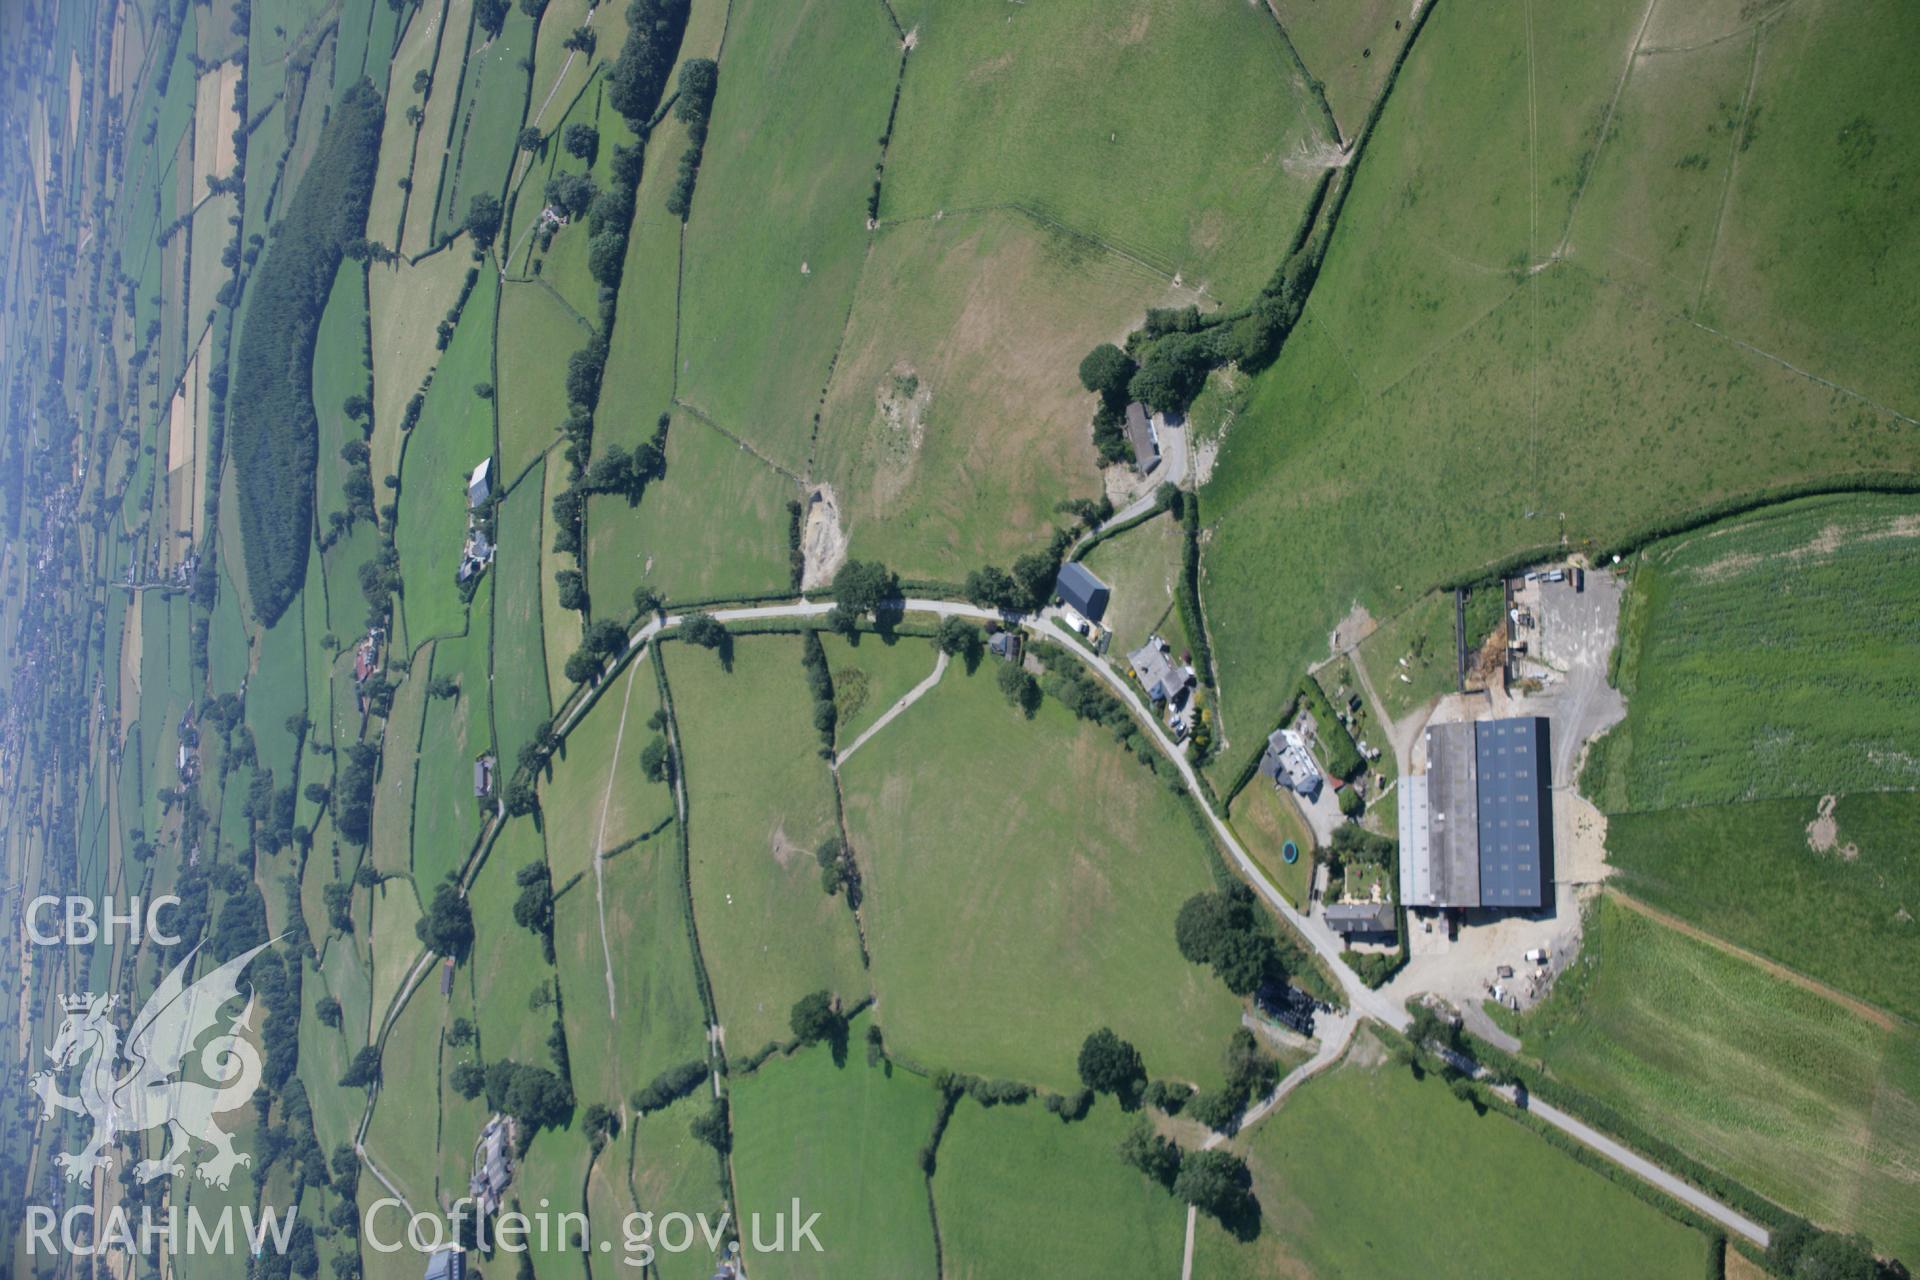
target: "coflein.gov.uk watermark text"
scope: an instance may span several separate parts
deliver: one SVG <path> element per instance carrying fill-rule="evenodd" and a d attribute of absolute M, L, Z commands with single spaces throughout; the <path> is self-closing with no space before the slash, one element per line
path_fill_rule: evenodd
<path fill-rule="evenodd" d="M 534 1212 L 506 1211 L 495 1217 L 479 1218 L 470 1199 L 461 1198 L 447 1214 L 413 1212 L 397 1197 L 374 1200 L 363 1215 L 360 1237 L 363 1247 L 384 1255 L 410 1251 L 427 1256 L 471 1242 L 485 1252 L 549 1254 L 586 1251 L 632 1267 L 650 1266 L 661 1253 L 825 1253 L 818 1226 L 821 1213 L 806 1213 L 797 1196 L 785 1212 L 748 1214 L 736 1239 L 732 1214 L 636 1211 L 621 1218 L 616 1234 L 595 1239 L 584 1211 L 552 1211 L 544 1198 Z M 230 1207 L 204 1214 L 196 1206 L 142 1207 L 136 1216 L 122 1206 L 99 1214 L 90 1203 L 59 1210 L 42 1204 L 27 1207 L 26 1242 L 28 1256 L 185 1255 L 284 1254 L 292 1237 L 298 1209 Z"/>

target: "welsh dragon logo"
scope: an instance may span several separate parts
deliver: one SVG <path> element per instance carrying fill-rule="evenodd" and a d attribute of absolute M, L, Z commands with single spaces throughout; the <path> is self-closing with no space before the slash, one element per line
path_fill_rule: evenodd
<path fill-rule="evenodd" d="M 140 1182 L 183 1173 L 191 1139 L 214 1148 L 214 1156 L 197 1161 L 196 1175 L 211 1187 L 226 1188 L 236 1167 L 252 1163 L 250 1155 L 237 1151 L 214 1117 L 248 1104 L 262 1077 L 259 1051 L 240 1031 L 249 1026 L 254 1003 L 250 992 L 246 1007 L 221 1030 L 217 1028 L 220 1011 L 239 996 L 239 976 L 267 943 L 241 954 L 189 985 L 183 980 L 198 947 L 170 971 L 130 1025 L 124 1047 L 110 1014 L 116 998 L 88 993 L 63 1000 L 67 1017 L 47 1054 L 55 1068 L 37 1073 L 31 1083 L 49 1120 L 58 1109 L 88 1117 L 93 1123 L 91 1138 L 78 1154 L 64 1152 L 55 1157 L 69 1182 L 87 1180 L 111 1161 L 107 1153 L 117 1134 L 138 1133 L 164 1125 L 168 1132 L 168 1149 L 158 1158 L 139 1161 L 133 1171 Z M 61 1093 L 55 1075 L 83 1062 L 76 1097 Z M 211 1084 L 178 1078 L 203 1038 L 197 1064 Z M 123 1058 L 129 1070 L 115 1075 Z"/>

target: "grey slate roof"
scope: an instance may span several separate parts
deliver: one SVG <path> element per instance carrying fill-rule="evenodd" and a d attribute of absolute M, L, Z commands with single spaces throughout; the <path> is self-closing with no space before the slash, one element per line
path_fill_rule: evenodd
<path fill-rule="evenodd" d="M 1149 415 L 1141 402 L 1133 401 L 1127 407 L 1125 417 L 1125 433 L 1135 455 L 1137 469 L 1144 473 L 1157 464 L 1160 452 L 1152 431 Z"/>
<path fill-rule="evenodd" d="M 1343 903 L 1326 905 L 1323 912 L 1325 923 L 1334 931 L 1344 934 L 1367 933 L 1393 933 L 1396 927 L 1393 907 L 1386 903 Z"/>
<path fill-rule="evenodd" d="M 1098 623 L 1103 617 L 1109 601 L 1110 589 L 1080 563 L 1069 561 L 1061 566 L 1055 585 L 1055 593 L 1065 603 L 1091 622 Z"/>

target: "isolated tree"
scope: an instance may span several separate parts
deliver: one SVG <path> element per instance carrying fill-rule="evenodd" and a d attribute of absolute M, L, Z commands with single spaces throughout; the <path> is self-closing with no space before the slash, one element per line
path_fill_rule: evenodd
<path fill-rule="evenodd" d="M 481 193 L 473 197 L 470 203 L 466 221 L 466 228 L 472 237 L 475 247 L 484 250 L 490 247 L 500 227 L 503 213 L 500 201 L 490 193 Z"/>
<path fill-rule="evenodd" d="M 1136 1098 L 1146 1079 L 1144 1064 L 1136 1048 L 1106 1026 L 1086 1036 L 1079 1054 L 1078 1073 L 1085 1086 L 1098 1092 L 1115 1094 L 1126 1106 Z"/>
<path fill-rule="evenodd" d="M 538 128 L 528 125 L 520 130 L 517 140 L 517 145 L 520 150 L 527 152 L 534 152 L 540 149 L 544 140 L 544 136 Z"/>
<path fill-rule="evenodd" d="M 836 1007 L 829 992 L 824 989 L 805 995 L 793 1005 L 790 1014 L 790 1026 L 796 1039 L 803 1045 L 844 1040 L 847 1028 L 846 1019 Z"/>
<path fill-rule="evenodd" d="M 428 683 L 427 690 L 429 697 L 442 700 L 451 700 L 458 697 L 460 690 L 459 684 L 448 674 L 435 675 Z"/>
<path fill-rule="evenodd" d="M 322 1024 L 331 1028 L 338 1028 L 342 1019 L 342 1010 L 339 1000 L 331 995 L 322 997 L 315 1003 L 315 1016 Z"/>
<path fill-rule="evenodd" d="M 489 39 L 499 35 L 509 10 L 508 0 L 474 0 L 472 12 L 477 25 L 485 32 Z"/>
<path fill-rule="evenodd" d="M 379 1078 L 380 1070 L 379 1050 L 370 1044 L 357 1051 L 338 1083 L 343 1087 L 369 1087 Z"/>
<path fill-rule="evenodd" d="M 640 763 L 644 774 L 649 780 L 657 782 L 667 781 L 669 776 L 670 756 L 667 740 L 657 733 L 640 752 Z"/>
<path fill-rule="evenodd" d="M 597 129 L 590 125 L 580 122 L 568 123 L 563 131 L 562 138 L 564 148 L 570 154 L 591 163 L 599 144 L 599 134 Z"/>
<path fill-rule="evenodd" d="M 949 616 L 942 620 L 936 632 L 935 641 L 941 652 L 972 662 L 981 651 L 984 645 L 983 635 L 979 627 L 959 617 Z"/>
<path fill-rule="evenodd" d="M 1252 1213 L 1257 1213 L 1257 1203 L 1253 1196 L 1251 1175 L 1243 1161 L 1225 1150 L 1214 1149 L 1191 1152 L 1184 1156 L 1172 1187 L 1174 1196 L 1231 1227 L 1242 1222 Z"/>
<path fill-rule="evenodd" d="M 594 52 L 597 45 L 597 35 L 591 27 L 582 25 L 573 29 L 562 42 L 562 47 L 573 52 L 578 52 L 590 57 Z"/>

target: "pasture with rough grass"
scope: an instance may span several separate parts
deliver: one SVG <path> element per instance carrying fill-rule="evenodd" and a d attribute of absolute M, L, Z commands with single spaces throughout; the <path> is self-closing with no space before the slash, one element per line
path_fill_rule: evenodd
<path fill-rule="evenodd" d="M 1101 730 L 1081 723 L 1050 699 L 1031 722 L 1010 706 L 994 684 L 996 662 L 990 658 L 971 676 L 952 664 L 943 680 L 841 769 L 848 828 L 865 880 L 864 916 L 874 989 L 892 1046 L 914 1061 L 1071 1091 L 1078 1045 L 1097 1026 L 1109 1025 L 1138 1046 L 1150 1073 L 1217 1084 L 1219 1051 L 1238 1022 L 1241 1004 L 1209 970 L 1186 963 L 1174 945 L 1173 918 L 1184 898 L 1212 888 L 1209 848 L 1159 780 Z"/>
<path fill-rule="evenodd" d="M 1306 312 L 1274 365 L 1255 380 L 1202 497 L 1211 531 L 1202 580 L 1233 750 L 1281 705 L 1299 667 L 1324 652 L 1325 634 L 1356 600 L 1384 618 L 1434 587 L 1531 548 L 1602 546 L 1766 489 L 1913 468 L 1917 437 L 1875 405 L 1885 404 L 1817 359 L 1819 348 L 1760 339 L 1789 309 L 1770 305 L 1706 328 L 1615 274 L 1601 248 L 1611 231 L 1586 207 L 1582 179 L 1590 164 L 1661 165 L 1658 154 L 1591 152 L 1593 123 L 1605 114 L 1644 7 L 1619 0 L 1583 0 L 1526 23 L 1477 24 L 1465 10 L 1436 9 L 1426 24 L 1352 179 Z M 1827 236 L 1828 271 L 1848 279 L 1870 270 L 1871 240 Z M 1767 222 L 1764 193 L 1727 209 L 1729 241 Z M 1626 111 L 1659 82 L 1631 76 L 1621 97 Z M 1874 91 L 1868 82 L 1845 86 L 1839 101 Z"/>
<path fill-rule="evenodd" d="M 729 671 L 714 652 L 675 642 L 662 647 L 686 779 L 694 914 L 719 1013 L 732 1049 L 744 1055 L 790 1038 L 789 1013 L 795 999 L 826 988 L 850 1004 L 867 996 L 869 977 L 862 968 L 858 932 L 844 899 L 823 893 L 814 849 L 835 832 L 833 782 L 814 733 L 798 638 L 772 636 L 734 641 Z"/>

